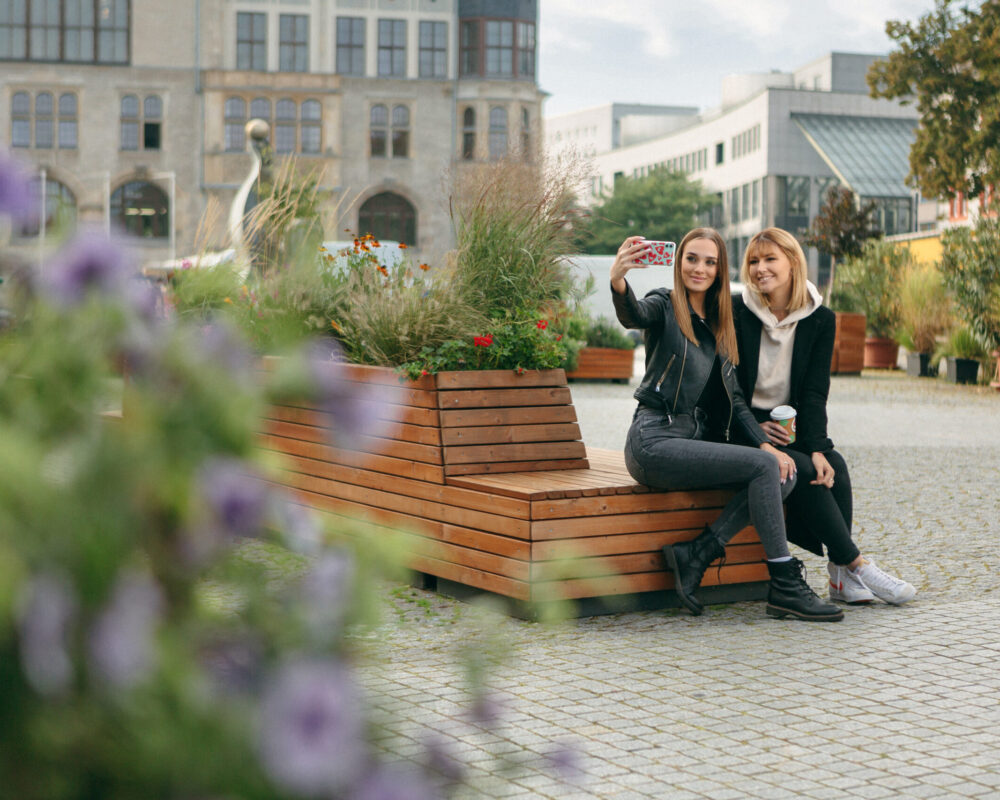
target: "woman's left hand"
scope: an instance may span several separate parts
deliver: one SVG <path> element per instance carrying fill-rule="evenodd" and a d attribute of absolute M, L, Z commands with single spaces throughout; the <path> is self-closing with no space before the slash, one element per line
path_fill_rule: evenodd
<path fill-rule="evenodd" d="M 811 457 L 817 475 L 816 479 L 809 482 L 814 485 L 823 485 L 831 489 L 834 484 L 834 470 L 822 452 L 814 452 Z"/>

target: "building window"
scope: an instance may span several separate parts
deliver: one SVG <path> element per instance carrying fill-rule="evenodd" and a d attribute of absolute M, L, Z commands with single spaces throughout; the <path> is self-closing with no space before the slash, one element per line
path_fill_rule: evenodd
<path fill-rule="evenodd" d="M 12 147 L 20 147 L 29 148 L 31 144 L 31 99 L 28 92 L 17 92 L 12 95 L 11 108 L 11 141 Z"/>
<path fill-rule="evenodd" d="M 35 136 L 34 146 L 38 149 L 52 149 L 54 145 L 54 106 L 52 93 L 46 92 L 39 92 L 35 98 L 35 116 L 34 120 Z"/>
<path fill-rule="evenodd" d="M 361 76 L 365 75 L 365 60 L 364 56 L 365 36 L 365 18 L 338 17 L 336 32 L 336 70 L 338 74 Z"/>
<path fill-rule="evenodd" d="M 129 61 L 129 28 L 130 0 L 1 0 L 0 5 L 0 60 L 19 60 L 123 64 Z"/>
<path fill-rule="evenodd" d="M 121 102 L 120 144 L 121 150 L 161 150 L 162 100 L 158 95 L 147 96 L 143 101 L 140 114 L 139 98 L 134 95 L 126 95 Z"/>
<path fill-rule="evenodd" d="M 132 181 L 118 188 L 110 195 L 111 216 L 126 233 L 143 238 L 166 238 L 169 234 L 169 206 L 167 196 L 157 185 L 144 181 Z"/>
<path fill-rule="evenodd" d="M 392 157 L 397 158 L 404 158 L 409 156 L 410 120 L 410 111 L 405 105 L 396 105 L 392 111 L 392 128 L 391 132 L 392 144 Z"/>
<path fill-rule="evenodd" d="M 76 95 L 72 93 L 64 93 L 60 95 L 58 106 L 58 145 L 60 149 L 77 149 L 78 140 L 77 101 Z"/>
<path fill-rule="evenodd" d="M 309 68 L 308 46 L 309 28 L 309 15 L 291 14 L 279 14 L 279 70 L 285 72 L 307 72 Z"/>
<path fill-rule="evenodd" d="M 523 77 L 535 75 L 535 23 L 523 22 L 517 22 L 517 67 L 518 75 Z"/>
<path fill-rule="evenodd" d="M 261 119 L 269 123 L 271 119 L 271 103 L 269 99 L 259 97 L 252 100 L 250 104 L 250 115 L 251 119 Z"/>
<path fill-rule="evenodd" d="M 237 17 L 237 61 L 236 68 L 240 70 L 249 70 L 266 71 L 267 65 L 266 31 L 267 23 L 267 14 L 261 13 L 238 12 Z"/>
<path fill-rule="evenodd" d="M 476 143 L 476 125 L 475 112 L 473 108 L 469 107 L 464 110 L 463 115 L 462 159 L 466 160 L 473 160 L 475 157 Z"/>
<path fill-rule="evenodd" d="M 360 208 L 358 230 L 362 233 L 372 233 L 379 241 L 395 241 L 412 245 L 416 244 L 416 214 L 413 206 L 403 196 L 390 192 L 385 192 L 374 196 L 365 202 Z"/>
<path fill-rule="evenodd" d="M 246 102 L 243 98 L 235 97 L 230 97 L 225 100 L 224 111 L 224 147 L 227 152 L 242 152 L 245 148 L 245 126 L 247 119 L 247 107 Z"/>
<path fill-rule="evenodd" d="M 808 216 L 809 210 L 809 200 L 810 178 L 806 176 L 787 178 L 786 187 L 786 193 L 785 216 Z"/>
<path fill-rule="evenodd" d="M 274 148 L 276 153 L 285 154 L 294 153 L 296 149 L 297 110 L 295 101 L 289 99 L 281 99 L 276 102 L 275 111 L 276 122 L 274 129 Z"/>
<path fill-rule="evenodd" d="M 447 22 L 431 22 L 421 21 L 419 28 L 419 76 L 425 78 L 445 78 L 447 74 Z"/>
<path fill-rule="evenodd" d="M 486 76 L 509 77 L 513 76 L 514 23 L 510 21 L 487 21 L 485 25 L 486 29 L 486 41 L 485 56 Z"/>
<path fill-rule="evenodd" d="M 372 107 L 370 113 L 370 156 L 375 157 L 385 157 L 387 153 L 388 123 L 388 110 L 386 106 L 380 104 Z"/>
<path fill-rule="evenodd" d="M 45 182 L 44 196 L 45 218 L 45 231 L 72 225 L 76 218 L 76 199 L 72 192 L 63 184 L 56 180 L 47 178 Z M 39 236 L 41 232 L 41 226 L 39 221 L 35 220 L 21 226 L 17 231 L 18 237 L 33 238 Z M 37 179 L 33 182 L 41 195 L 41 181 Z"/>
<path fill-rule="evenodd" d="M 508 152 L 508 119 L 507 110 L 501 107 L 495 107 L 490 110 L 489 123 L 489 155 L 492 160 L 502 159 Z"/>
<path fill-rule="evenodd" d="M 480 25 L 478 21 L 461 22 L 460 35 L 460 75 L 472 75 L 479 74 L 481 70 L 480 63 L 480 54 L 479 33 Z"/>
<path fill-rule="evenodd" d="M 321 125 L 322 109 L 319 100 L 309 99 L 302 102 L 300 111 L 301 119 L 301 152 L 305 154 L 317 154 L 321 152 L 322 140 L 322 132 Z"/>
<path fill-rule="evenodd" d="M 722 164 L 724 160 L 724 142 L 720 142 L 715 145 L 715 165 Z"/>
<path fill-rule="evenodd" d="M 393 20 L 379 19 L 378 24 L 378 76 L 383 77 L 406 77 L 406 20 Z"/>

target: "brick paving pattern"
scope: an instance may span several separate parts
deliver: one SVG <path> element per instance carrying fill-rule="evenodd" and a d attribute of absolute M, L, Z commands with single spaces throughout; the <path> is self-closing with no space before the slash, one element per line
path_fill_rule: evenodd
<path fill-rule="evenodd" d="M 409 588 L 392 592 L 396 616 L 369 639 L 371 662 L 364 679 L 392 734 L 390 749 L 417 759 L 431 731 L 467 766 L 469 797 L 528 798 L 868 798 L 987 798 L 1000 796 L 1000 595 L 996 570 L 1000 537 L 1000 396 L 990 390 L 884 373 L 833 379 L 830 432 L 851 466 L 855 492 L 855 536 L 863 552 L 918 587 L 918 597 L 907 606 L 846 607 L 845 621 L 833 624 L 768 619 L 762 602 L 709 608 L 699 619 L 674 610 L 592 617 L 550 625 L 527 623 Z M 621 448 L 633 407 L 632 386 L 576 383 L 571 387 L 586 442 L 594 447 Z M 457 654 L 465 650 L 498 654 L 488 681 L 500 718 L 495 727 L 484 726 L 469 713 L 470 697 Z M 825 597 L 825 561 L 796 550 L 807 564 L 810 584 Z M 553 768 L 553 752 L 569 747 L 562 771 Z"/>

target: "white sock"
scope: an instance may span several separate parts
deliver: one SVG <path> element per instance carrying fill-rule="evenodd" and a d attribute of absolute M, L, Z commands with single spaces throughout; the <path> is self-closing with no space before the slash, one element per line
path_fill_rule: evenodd
<path fill-rule="evenodd" d="M 768 563 L 781 563 L 786 562 L 792 560 L 792 558 L 789 554 L 789 556 L 780 557 L 772 559 L 767 559 Z"/>

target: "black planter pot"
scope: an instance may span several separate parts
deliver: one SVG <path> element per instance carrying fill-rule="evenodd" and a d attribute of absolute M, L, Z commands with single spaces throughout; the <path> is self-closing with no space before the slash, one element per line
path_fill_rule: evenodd
<path fill-rule="evenodd" d="M 945 360 L 947 365 L 946 372 L 947 381 L 954 383 L 961 383 L 965 384 L 976 383 L 980 364 L 978 360 L 962 358 L 949 357 Z"/>
<path fill-rule="evenodd" d="M 906 370 L 908 375 L 916 377 L 935 377 L 937 374 L 937 366 L 931 364 L 931 353 L 907 353 L 906 360 Z"/>

